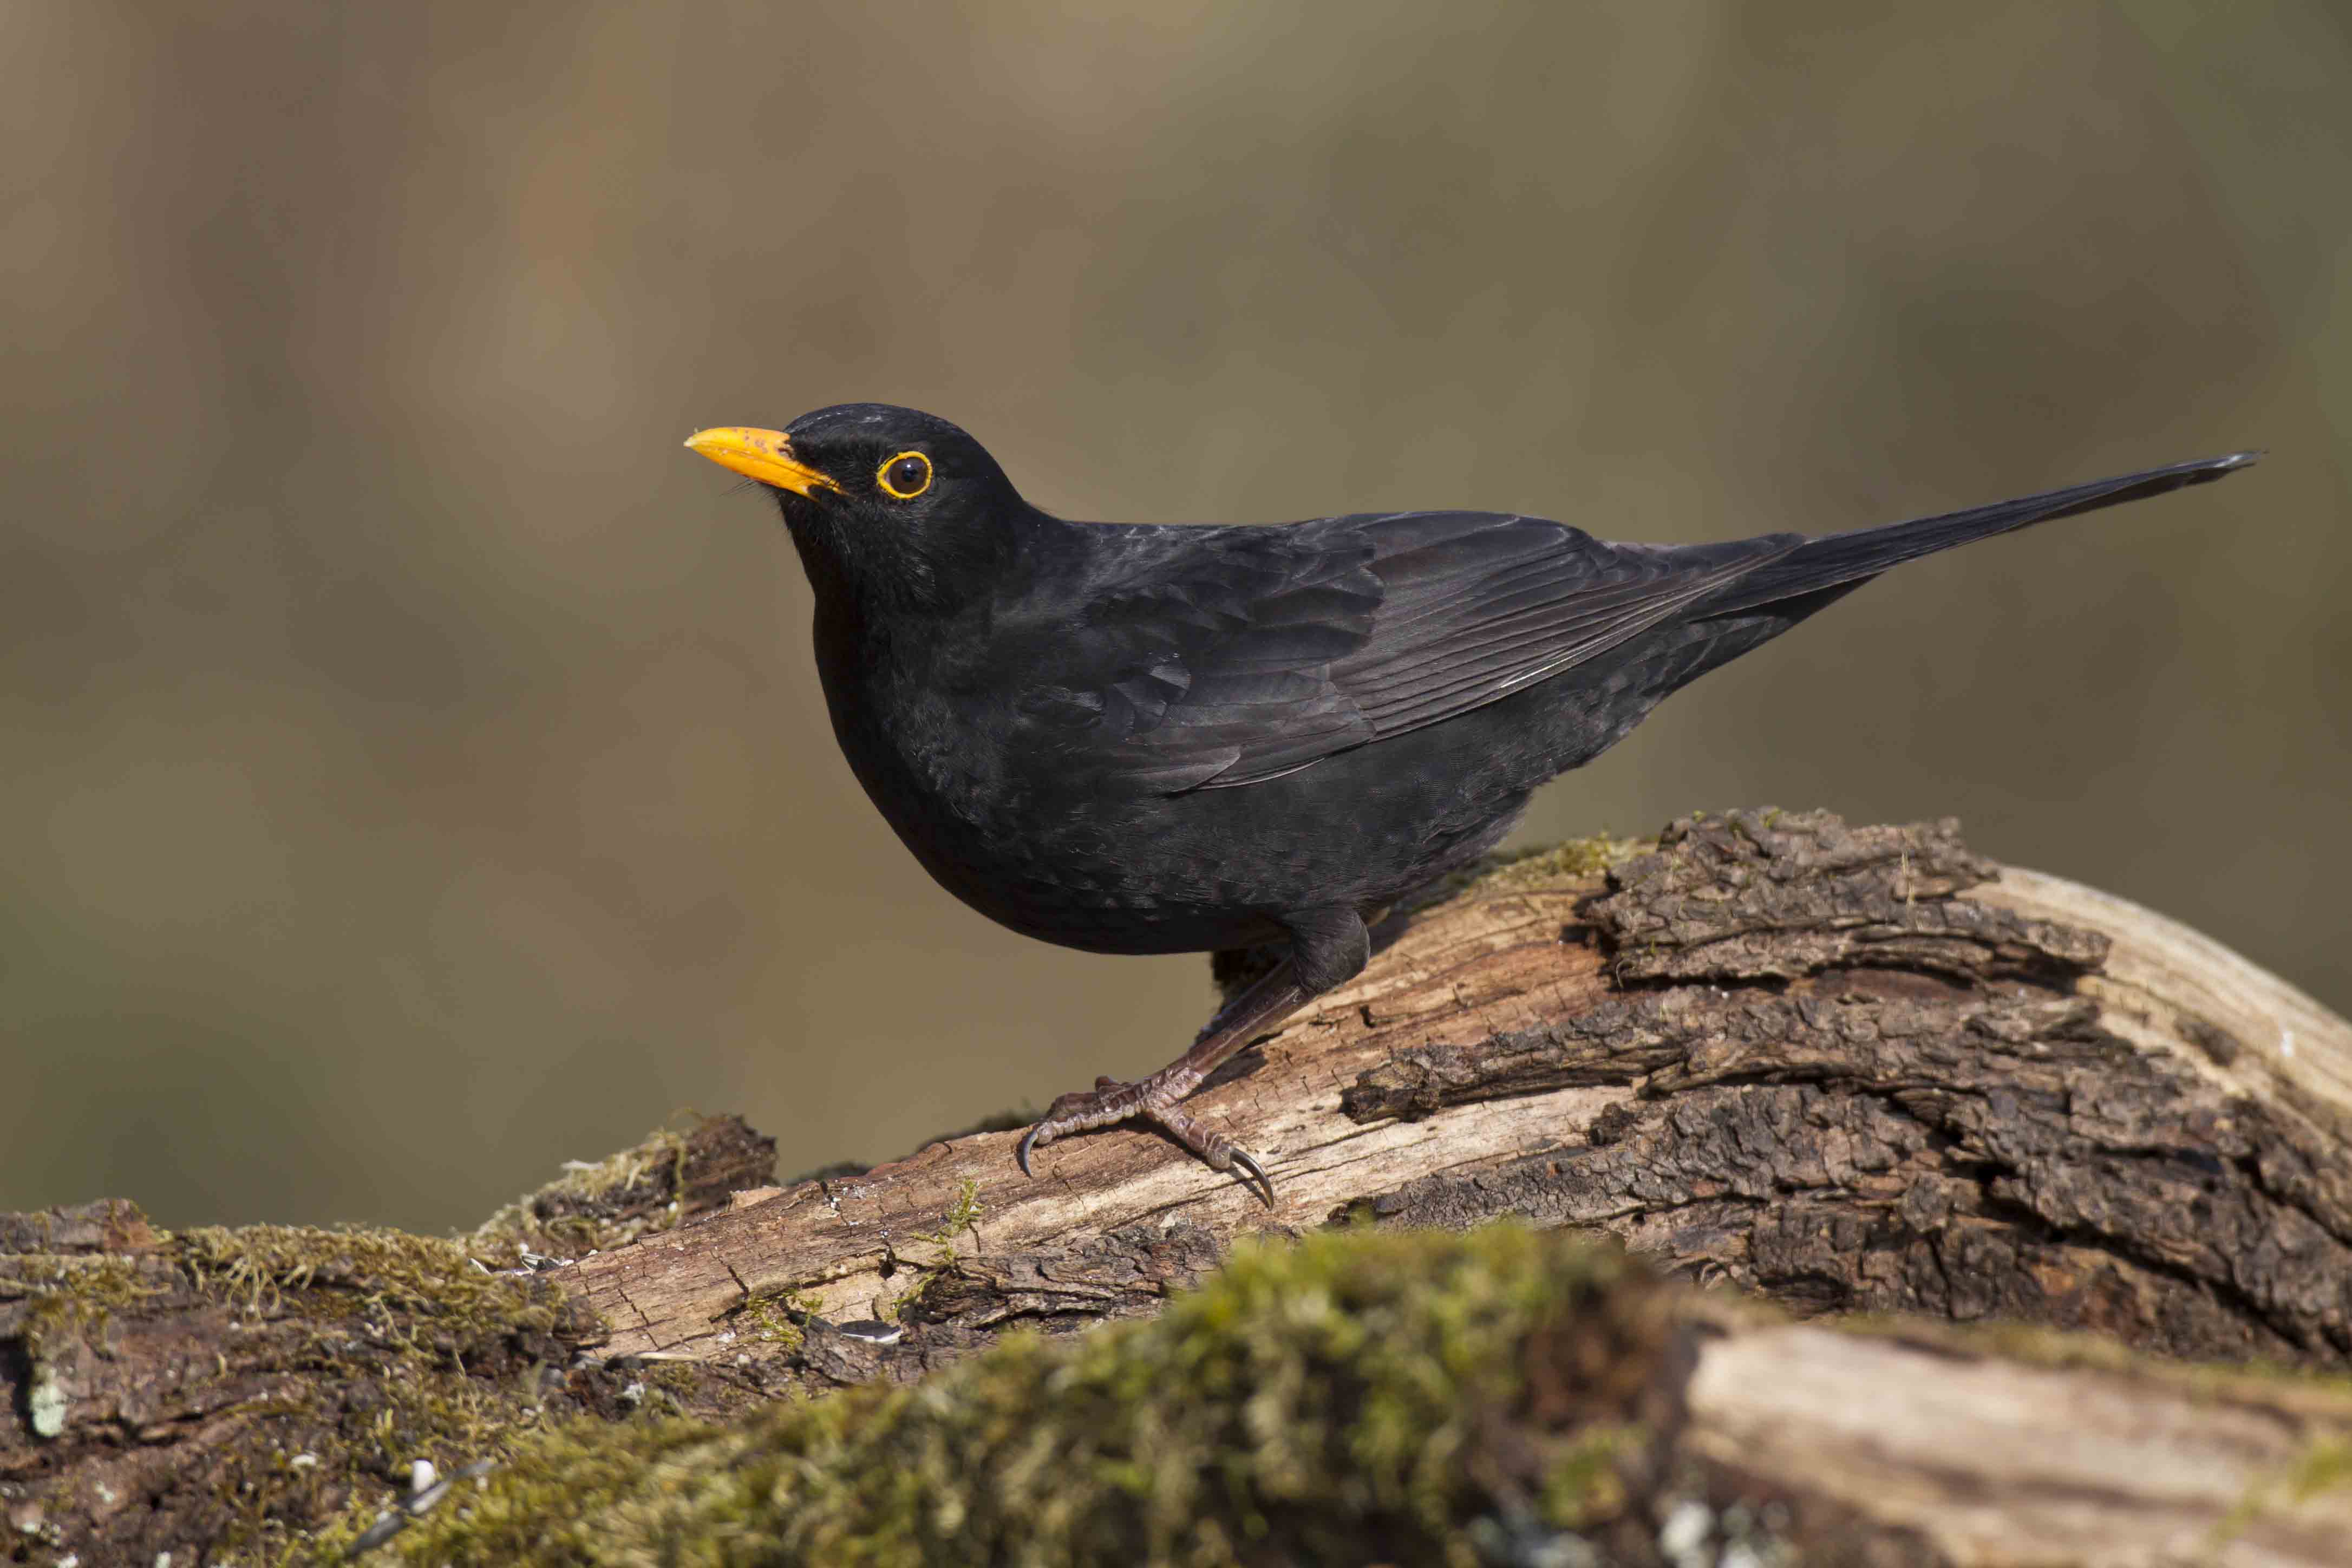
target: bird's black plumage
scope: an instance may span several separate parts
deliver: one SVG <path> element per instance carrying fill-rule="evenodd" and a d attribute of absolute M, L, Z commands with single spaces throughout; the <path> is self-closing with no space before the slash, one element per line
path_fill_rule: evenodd
<path fill-rule="evenodd" d="M 982 913 L 1034 937 L 1108 953 L 1195 951 L 1287 939 L 1294 959 L 1285 984 L 1302 1000 L 1347 978 L 1365 959 L 1364 915 L 1477 857 L 1506 835 L 1534 787 L 1603 752 L 1678 687 L 1776 636 L 1889 566 L 1990 534 L 2210 479 L 2252 460 L 2247 453 L 2149 471 L 1949 514 L 1817 538 L 1791 532 L 1685 547 L 1614 543 L 1538 517 L 1463 511 L 1358 514 L 1274 527 L 1066 522 L 1028 506 L 981 445 L 945 420 L 887 405 L 853 404 L 803 416 L 782 432 L 709 431 L 693 445 L 772 486 L 815 591 L 815 651 L 834 727 L 856 774 L 902 838 L 940 883 Z M 1062 1115 L 1062 1101 L 1045 1135 L 1117 1118 Z M 1173 1100 L 1154 1089 L 1136 1109 L 1169 1121 Z"/>

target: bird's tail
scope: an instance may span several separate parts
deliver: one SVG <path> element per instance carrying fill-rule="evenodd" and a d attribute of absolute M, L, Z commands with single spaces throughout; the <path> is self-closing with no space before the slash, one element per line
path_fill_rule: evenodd
<path fill-rule="evenodd" d="M 1853 586 L 1902 563 L 2011 530 L 2211 481 L 2256 461 L 2260 452 L 2242 452 L 2214 458 L 2188 462 L 1949 513 L 1814 538 L 1732 583 L 1695 608 L 1692 618 L 1708 618 L 1828 590 Z"/>

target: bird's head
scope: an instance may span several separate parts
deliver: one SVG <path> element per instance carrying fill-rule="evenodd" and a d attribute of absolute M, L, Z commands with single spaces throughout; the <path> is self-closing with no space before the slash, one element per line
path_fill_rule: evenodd
<path fill-rule="evenodd" d="M 701 430 L 685 444 L 691 449 L 771 489 L 816 586 L 922 602 L 951 601 L 1011 551 L 1014 526 L 1028 509 L 981 443 L 945 419 L 888 405 L 856 404 L 832 406 L 803 415 L 780 431 L 745 426 Z"/>

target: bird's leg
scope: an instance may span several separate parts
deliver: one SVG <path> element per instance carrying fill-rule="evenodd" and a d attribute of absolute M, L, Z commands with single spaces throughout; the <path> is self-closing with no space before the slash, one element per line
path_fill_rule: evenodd
<path fill-rule="evenodd" d="M 1180 1108 L 1180 1103 L 1239 1049 L 1303 1005 L 1314 994 L 1299 983 L 1297 962 L 1287 957 L 1221 1008 L 1185 1054 L 1149 1077 L 1127 1083 L 1101 1077 L 1093 1089 L 1065 1094 L 1055 1100 L 1045 1118 L 1029 1131 L 1017 1148 L 1016 1159 L 1026 1174 L 1032 1151 L 1063 1136 L 1136 1119 L 1157 1125 L 1217 1171 L 1239 1171 L 1241 1179 L 1272 1206 L 1272 1184 L 1257 1157 Z"/>

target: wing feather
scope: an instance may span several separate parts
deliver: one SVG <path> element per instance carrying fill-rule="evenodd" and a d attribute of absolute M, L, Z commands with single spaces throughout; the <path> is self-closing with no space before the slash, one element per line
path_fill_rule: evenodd
<path fill-rule="evenodd" d="M 1445 721 L 1602 654 L 1798 546 L 1801 536 L 1780 535 L 1720 545 L 1670 548 L 1608 543 L 1563 524 L 1510 514 L 1425 512 L 1340 517 L 1276 528 L 1096 528 L 1101 552 L 1082 581 L 1057 585 L 1063 614 L 1037 613 L 1059 668 L 1033 717 L 1050 733 L 1046 751 L 1066 777 L 1158 794 L 1241 785 L 1277 777 L 1338 752 Z"/>

